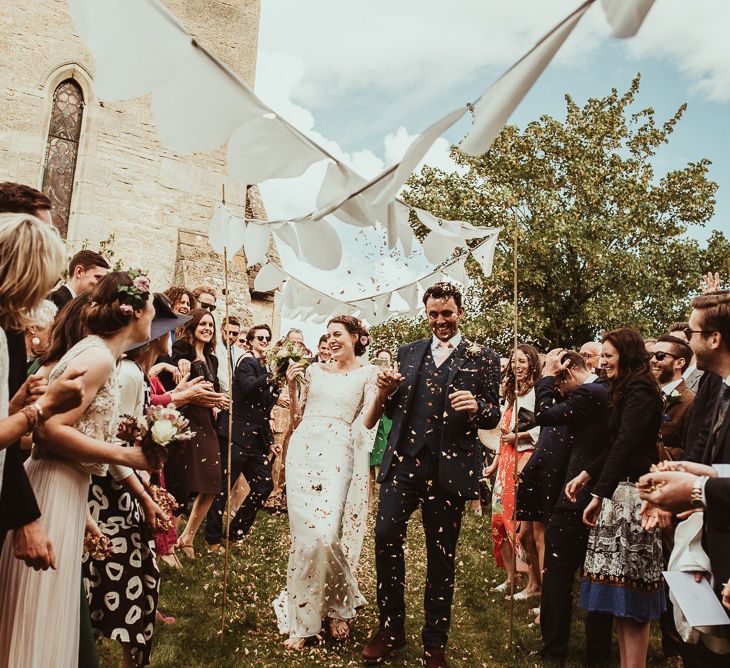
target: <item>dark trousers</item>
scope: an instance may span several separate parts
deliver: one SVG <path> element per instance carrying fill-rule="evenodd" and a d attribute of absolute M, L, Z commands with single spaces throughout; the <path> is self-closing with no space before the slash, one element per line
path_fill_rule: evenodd
<path fill-rule="evenodd" d="M 231 453 L 231 484 L 233 485 L 242 473 L 246 479 L 251 490 L 231 521 L 229 532 L 229 540 L 239 540 L 249 532 L 258 512 L 273 490 L 272 465 L 268 452 L 258 445 L 244 447 L 234 442 Z M 207 544 L 218 544 L 222 542 L 224 516 L 227 498 L 227 470 L 228 454 L 227 439 L 219 435 L 219 442 L 223 475 L 223 491 L 215 498 L 207 516 L 205 537 Z"/>
<path fill-rule="evenodd" d="M 680 650 L 684 668 L 726 668 L 730 663 L 730 655 L 726 654 L 720 655 L 713 652 L 709 649 L 701 642 L 696 644 L 682 643 Z M 730 627 L 727 632 L 730 636 Z"/>
<path fill-rule="evenodd" d="M 576 572 L 584 565 L 589 530 L 582 522 L 580 511 L 555 509 L 551 515 L 545 531 L 545 553 L 540 618 L 543 643 L 541 656 L 560 659 L 566 656 L 568 648 L 573 604 L 573 590 Z M 585 623 L 587 655 L 592 662 L 609 662 L 612 640 L 612 615 L 601 613 L 589 612 Z"/>
<path fill-rule="evenodd" d="M 465 500 L 445 492 L 438 483 L 438 459 L 425 446 L 415 457 L 395 456 L 387 477 L 380 486 L 379 504 L 375 532 L 376 567 L 377 571 L 377 601 L 379 606 L 381 627 L 400 632 L 405 628 L 405 567 L 403 546 L 410 516 L 421 505 L 427 552 L 427 578 L 424 598 L 425 610 L 425 624 L 422 631 L 423 646 L 430 648 L 446 646 L 454 587 L 455 555 Z"/>

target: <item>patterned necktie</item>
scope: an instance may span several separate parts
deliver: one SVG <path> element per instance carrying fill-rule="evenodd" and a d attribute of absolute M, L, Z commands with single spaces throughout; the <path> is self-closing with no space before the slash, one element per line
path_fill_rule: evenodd
<path fill-rule="evenodd" d="M 437 348 L 433 350 L 433 354 L 434 362 L 437 368 L 439 367 L 447 360 L 451 353 L 452 347 L 449 342 L 439 341 Z"/>

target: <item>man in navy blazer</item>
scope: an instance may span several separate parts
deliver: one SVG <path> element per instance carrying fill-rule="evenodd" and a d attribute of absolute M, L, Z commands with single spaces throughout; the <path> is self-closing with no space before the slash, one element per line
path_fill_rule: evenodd
<path fill-rule="evenodd" d="M 610 407 L 608 385 L 588 369 L 585 359 L 578 352 L 555 349 L 547 355 L 542 377 L 535 385 L 535 422 L 542 427 L 567 426 L 571 449 L 566 471 L 560 472 L 564 479 L 560 494 L 547 524 L 545 535 L 545 557 L 540 619 L 543 644 L 540 654 L 544 658 L 564 660 L 568 651 L 572 610 L 572 592 L 576 571 L 582 567 L 587 547 L 588 529 L 582 522 L 582 515 L 591 498 L 591 481 L 574 493 L 570 486 L 571 499 L 564 493 L 567 486 L 584 472 L 608 448 L 607 423 Z M 609 662 L 611 650 L 612 617 L 599 613 L 589 613 L 586 620 L 587 663 L 591 666 Z M 557 401 L 556 389 L 560 390 L 565 400 Z"/>
<path fill-rule="evenodd" d="M 425 623 L 422 634 L 426 667 L 446 666 L 445 651 L 453 597 L 455 552 L 465 500 L 477 498 L 483 458 L 482 447 L 477 430 L 495 428 L 500 420 L 499 401 L 500 364 L 498 355 L 490 349 L 467 341 L 459 331 L 459 322 L 464 313 L 461 295 L 456 287 L 447 283 L 437 283 L 426 291 L 423 302 L 433 337 L 401 346 L 396 360 L 403 381 L 385 402 L 385 413 L 393 422 L 379 474 L 380 492 L 375 532 L 378 606 L 380 611 L 380 627 L 363 651 L 365 663 L 378 663 L 404 644 L 405 603 L 404 596 L 405 569 L 403 545 L 410 516 L 420 505 L 426 537 L 427 559 L 427 579 L 425 597 Z M 383 371 L 378 383 L 385 383 L 388 372 Z"/>
<path fill-rule="evenodd" d="M 231 485 L 235 484 L 240 474 L 244 476 L 251 489 L 230 523 L 229 540 L 240 541 L 249 532 L 259 511 L 273 490 L 272 467 L 272 455 L 278 454 L 269 422 L 271 411 L 278 397 L 278 389 L 271 383 L 271 375 L 264 362 L 264 355 L 271 339 L 271 331 L 268 325 L 256 325 L 246 334 L 254 353 L 240 357 L 232 375 L 231 432 Z M 223 470 L 223 491 L 215 500 L 210 509 L 206 526 L 206 540 L 210 546 L 220 545 L 222 538 L 223 515 L 226 503 L 229 410 L 223 410 L 218 416 L 217 427 Z"/>

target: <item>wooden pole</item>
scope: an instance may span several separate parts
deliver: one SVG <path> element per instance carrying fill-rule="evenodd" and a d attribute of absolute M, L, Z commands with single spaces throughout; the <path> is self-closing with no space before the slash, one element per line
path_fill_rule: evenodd
<path fill-rule="evenodd" d="M 229 550 L 230 546 L 229 535 L 231 519 L 231 484 L 232 418 L 232 400 L 233 374 L 230 339 L 226 333 L 227 366 L 228 370 L 228 398 L 229 402 L 228 417 L 227 462 L 227 476 L 226 483 L 227 495 L 226 505 L 225 537 L 224 560 L 224 577 L 221 616 L 221 644 L 223 642 L 225 627 L 225 613 L 227 598 L 227 584 L 229 561 Z M 229 291 L 227 250 L 224 246 L 225 323 L 228 323 L 229 313 Z M 225 204 L 225 184 L 222 184 L 222 204 Z"/>
<path fill-rule="evenodd" d="M 515 427 L 513 482 L 512 535 L 512 556 L 511 560 L 512 576 L 510 591 L 509 618 L 509 629 L 508 636 L 509 648 L 513 649 L 514 615 L 514 602 L 517 558 L 516 521 L 518 466 L 518 442 L 519 438 L 518 419 L 518 384 L 516 371 L 514 377 L 514 397 L 513 412 Z M 513 323 L 514 333 L 512 363 L 516 365 L 516 357 L 518 349 L 518 328 L 519 324 L 518 313 L 518 274 L 517 265 L 518 231 L 516 219 L 513 240 Z"/>

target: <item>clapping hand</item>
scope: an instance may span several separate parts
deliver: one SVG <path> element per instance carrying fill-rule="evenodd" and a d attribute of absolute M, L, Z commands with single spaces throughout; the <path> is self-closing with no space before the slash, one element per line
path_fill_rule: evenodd
<path fill-rule="evenodd" d="M 543 377 L 556 376 L 560 372 L 568 368 L 570 364 L 570 360 L 564 360 L 567 351 L 563 348 L 557 348 L 552 350 L 547 354 L 543 371 Z"/>

